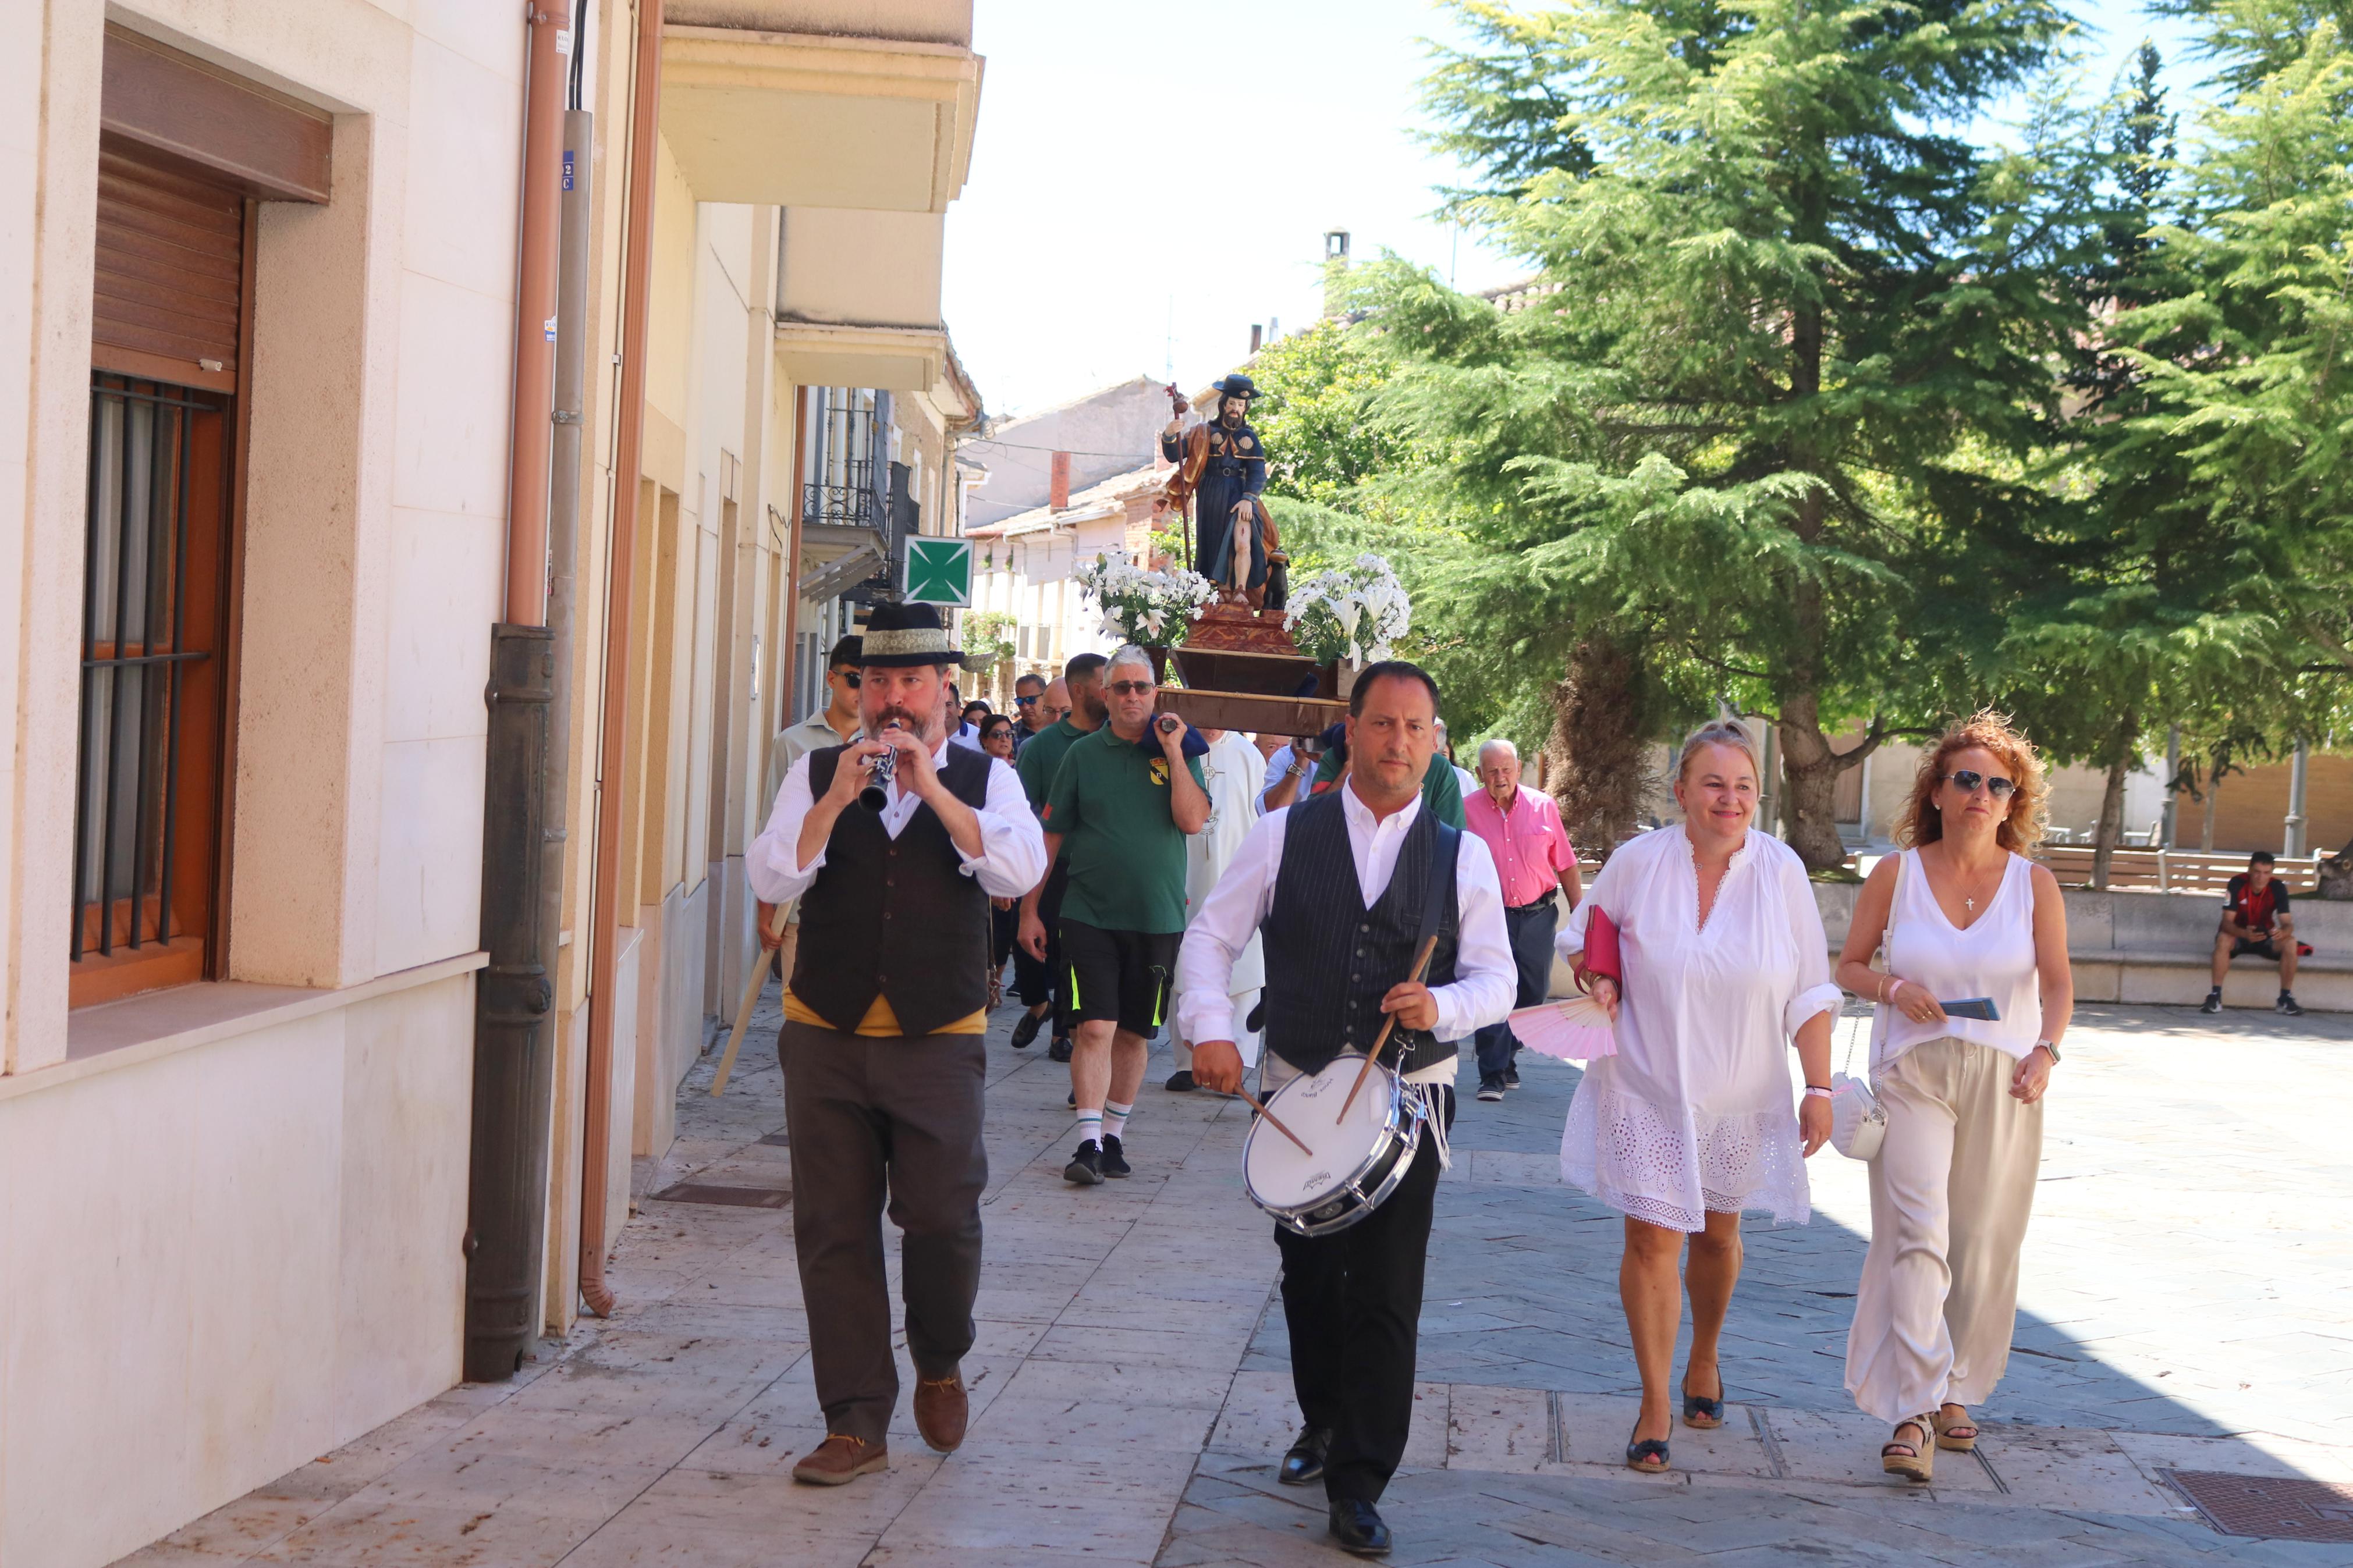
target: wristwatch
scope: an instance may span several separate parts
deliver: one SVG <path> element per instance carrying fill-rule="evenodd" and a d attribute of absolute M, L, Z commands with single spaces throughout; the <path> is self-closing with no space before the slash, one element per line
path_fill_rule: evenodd
<path fill-rule="evenodd" d="M 2062 1058 L 2055 1043 L 2046 1038 L 2038 1040 L 2036 1045 L 2048 1053 L 2053 1065 L 2057 1065 Z"/>

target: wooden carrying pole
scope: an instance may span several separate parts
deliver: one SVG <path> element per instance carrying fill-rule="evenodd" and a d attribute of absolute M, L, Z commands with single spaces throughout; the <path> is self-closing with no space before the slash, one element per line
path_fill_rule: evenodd
<path fill-rule="evenodd" d="M 1397 1015 L 1393 1013 L 1388 1016 L 1373 1047 L 1335 1117 L 1335 1123 L 1344 1119 L 1381 1053 L 1397 1022 Z M 1407 980 L 1409 984 L 1420 982 L 1433 954 L 1437 938 L 1435 933 L 1423 942 Z"/>
<path fill-rule="evenodd" d="M 710 1093 L 714 1099 L 722 1094 L 727 1084 L 751 1016 L 766 981 L 770 968 L 769 949 L 763 947 L 749 976 L 735 1016 L 730 1038 L 715 1072 Z M 776 905 L 767 931 L 780 940 L 786 924 L 788 903 Z"/>

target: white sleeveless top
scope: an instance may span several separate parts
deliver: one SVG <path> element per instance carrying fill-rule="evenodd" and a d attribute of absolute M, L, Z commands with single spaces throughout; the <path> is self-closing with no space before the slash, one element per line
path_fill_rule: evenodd
<path fill-rule="evenodd" d="M 1885 938 L 1890 972 L 1905 982 L 1928 987 L 1940 1002 L 1990 996 L 2000 1016 L 1994 1022 L 1952 1016 L 1940 1023 L 1917 1023 L 1893 1007 L 1879 1065 L 1883 1066 L 1913 1046 L 1947 1036 L 1982 1044 L 2021 1058 L 2032 1050 L 2041 1035 L 2041 1006 L 2034 938 L 2031 862 L 2013 853 L 1988 908 L 1967 929 L 1956 928 L 1937 903 L 1915 849 L 1904 852 Z"/>

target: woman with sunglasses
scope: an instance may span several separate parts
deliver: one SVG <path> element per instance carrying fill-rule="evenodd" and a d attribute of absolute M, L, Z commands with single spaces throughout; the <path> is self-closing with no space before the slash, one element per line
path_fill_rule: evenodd
<path fill-rule="evenodd" d="M 1876 1037 L 1870 1078 L 1887 1119 L 1882 1149 L 1869 1165 L 1873 1226 L 1847 1348 L 1846 1386 L 1863 1411 L 1896 1425 L 1881 1458 L 1884 1472 L 1929 1482 L 1936 1449 L 1969 1452 L 1978 1437 L 1968 1410 L 1989 1396 L 2006 1366 L 2014 1324 L 2019 1260 L 2038 1174 L 2043 1097 L 2073 1005 L 2063 898 L 2051 871 L 2029 859 L 2043 831 L 2047 781 L 2032 746 L 1989 710 L 1951 728 L 1921 764 L 1897 838 L 1906 848 L 1880 861 L 1861 891 L 1836 977 L 1844 987 L 1878 1004 L 1885 1027 Z M 1885 971 L 1871 964 L 1884 942 Z"/>

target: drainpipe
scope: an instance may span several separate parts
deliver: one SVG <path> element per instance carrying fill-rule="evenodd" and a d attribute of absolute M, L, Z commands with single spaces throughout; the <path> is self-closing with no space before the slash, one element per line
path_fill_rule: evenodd
<path fill-rule="evenodd" d="M 799 595 L 797 586 L 804 546 L 802 489 L 805 479 L 802 470 L 806 444 L 807 387 L 795 387 L 792 405 L 790 480 L 786 490 L 788 521 L 785 577 L 785 617 L 779 679 L 782 721 L 779 729 L 798 720 L 796 704 Z M 779 265 L 781 276 L 782 258 L 780 246 Z"/>
<path fill-rule="evenodd" d="M 502 1381 L 514 1373 L 538 1326 L 553 1082 L 553 928 L 546 918 L 562 864 L 550 876 L 544 826 L 546 782 L 551 764 L 563 771 L 554 744 L 555 647 L 545 616 L 552 316 L 559 178 L 557 153 L 568 69 L 569 21 L 536 4 L 525 12 L 529 35 L 506 563 L 506 619 L 491 628 L 480 942 L 490 957 L 477 982 L 468 1217 L 464 1373 L 469 1381 Z"/>
<path fill-rule="evenodd" d="M 590 923 L 591 961 L 579 1264 L 581 1294 L 595 1315 L 607 1317 L 617 1303 L 605 1280 L 607 1160 L 612 1118 L 611 1089 L 622 811 L 636 531 L 638 521 L 651 261 L 650 246 L 664 0 L 638 0 L 625 226 L 622 337 L 603 676 L 596 837 Z"/>

